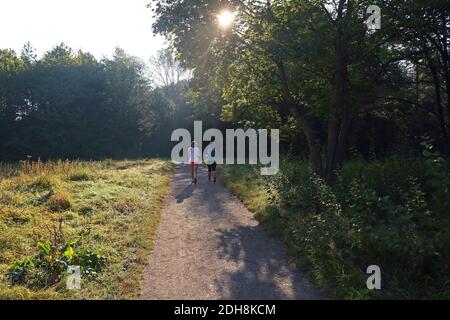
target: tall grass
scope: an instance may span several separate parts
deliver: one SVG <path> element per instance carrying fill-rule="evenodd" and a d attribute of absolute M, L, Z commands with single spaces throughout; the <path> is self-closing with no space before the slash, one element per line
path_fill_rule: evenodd
<path fill-rule="evenodd" d="M 6 178 L 15 177 L 21 175 L 27 175 L 32 176 L 46 174 L 68 175 L 74 173 L 84 170 L 96 170 L 112 168 L 121 168 L 119 167 L 127 168 L 133 166 L 140 166 L 149 164 L 146 160 L 138 160 L 134 161 L 130 160 L 119 161 L 115 161 L 108 159 L 101 161 L 62 160 L 48 161 L 34 160 L 36 161 L 28 159 L 17 162 L 11 163 L 0 162 L 0 178 Z"/>

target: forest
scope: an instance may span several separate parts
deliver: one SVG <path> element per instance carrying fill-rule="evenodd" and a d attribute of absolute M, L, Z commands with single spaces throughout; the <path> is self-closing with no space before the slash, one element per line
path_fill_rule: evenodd
<path fill-rule="evenodd" d="M 171 148 L 170 133 L 177 128 L 192 128 L 194 120 L 202 120 L 205 128 L 249 128 L 280 129 L 281 156 L 280 173 L 263 178 L 254 166 L 220 166 L 219 179 L 251 209 L 266 229 L 282 241 L 299 267 L 309 271 L 315 283 L 332 297 L 349 299 L 450 298 L 450 240 L 450 18 L 448 1 L 398 0 L 152 0 L 148 7 L 154 16 L 153 32 L 165 37 L 169 45 L 149 62 L 144 62 L 117 48 L 112 58 L 97 59 L 88 52 L 76 51 L 61 43 L 38 58 L 31 44 L 25 44 L 20 54 L 6 48 L 0 51 L 0 162 L 12 163 L 22 160 L 76 160 L 135 159 L 154 157 L 169 158 Z M 383 273 L 383 290 L 368 290 L 363 286 L 367 265 L 379 265 Z M 367 8 L 372 5 L 380 7 L 380 28 L 369 29 Z M 220 23 L 220 14 L 225 11 L 231 20 Z"/>
<path fill-rule="evenodd" d="M 147 156 L 167 155 L 170 150 L 169 146 L 162 147 L 167 141 L 160 135 L 171 135 L 166 126 L 174 116 L 175 102 L 182 109 L 188 103 L 183 90 L 183 82 L 171 85 L 170 92 L 165 88 L 152 88 L 151 78 L 143 61 L 126 53 L 123 49 L 117 48 L 111 59 L 106 58 L 99 61 L 91 54 L 81 51 L 76 52 L 63 43 L 58 45 L 38 59 L 31 44 L 27 42 L 19 56 L 11 49 L 0 50 L 1 142 L 0 161 L 16 161 L 30 158 L 34 160 L 74 159 L 135 158 Z M 167 64 L 165 53 L 161 51 L 160 58 Z M 158 149 L 158 139 L 161 140 L 160 147 L 162 151 Z"/>

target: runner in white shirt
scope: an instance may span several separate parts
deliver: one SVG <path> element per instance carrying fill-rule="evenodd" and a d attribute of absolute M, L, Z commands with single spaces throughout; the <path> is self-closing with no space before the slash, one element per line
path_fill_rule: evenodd
<path fill-rule="evenodd" d="M 191 145 L 192 146 L 188 148 L 189 164 L 189 165 L 191 169 L 191 183 L 197 184 L 197 174 L 198 166 L 200 162 L 200 151 L 198 147 L 196 146 L 196 142 L 192 141 Z"/>

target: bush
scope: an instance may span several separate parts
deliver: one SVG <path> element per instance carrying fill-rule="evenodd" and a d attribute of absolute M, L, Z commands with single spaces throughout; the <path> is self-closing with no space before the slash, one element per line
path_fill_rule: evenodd
<path fill-rule="evenodd" d="M 289 158 L 282 158 L 280 165 L 280 171 L 277 175 L 266 178 L 266 184 L 270 199 L 272 204 L 278 204 L 284 208 L 297 211 L 301 214 L 307 214 L 315 212 L 317 208 L 315 206 L 313 185 L 311 180 L 312 176 L 312 168 L 306 163 L 288 159 Z"/>
<path fill-rule="evenodd" d="M 38 252 L 34 257 L 30 257 L 22 260 L 17 261 L 10 267 L 9 276 L 13 284 L 22 284 L 32 289 L 44 288 L 53 285 L 59 281 L 63 273 L 65 273 L 69 265 L 75 265 L 80 266 L 81 272 L 83 274 L 91 276 L 96 274 L 102 270 L 106 264 L 107 258 L 99 254 L 86 249 L 78 250 L 76 248 L 78 240 L 76 239 L 63 244 L 38 242 L 37 244 Z"/>
<path fill-rule="evenodd" d="M 48 200 L 48 207 L 51 211 L 56 212 L 68 210 L 71 206 L 71 196 L 67 193 L 58 193 L 51 195 Z"/>
<path fill-rule="evenodd" d="M 279 174 L 264 179 L 272 209 L 259 212 L 258 216 L 269 230 L 277 234 L 287 245 L 291 254 L 299 264 L 309 267 L 316 282 L 335 297 L 364 299 L 369 298 L 450 298 L 450 283 L 447 279 L 450 268 L 450 196 L 448 163 L 439 154 L 427 151 L 423 160 L 394 158 L 376 162 L 354 161 L 346 163 L 340 171 L 334 185 L 330 187 L 321 179 L 313 174 L 309 165 L 292 159 L 282 159 Z M 369 291 L 365 285 L 367 267 L 373 264 L 380 265 L 383 279 L 383 291 Z M 427 150 L 433 150 L 426 145 Z"/>

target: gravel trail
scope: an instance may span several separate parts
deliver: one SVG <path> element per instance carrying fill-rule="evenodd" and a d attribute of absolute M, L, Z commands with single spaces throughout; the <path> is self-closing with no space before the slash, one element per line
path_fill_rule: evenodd
<path fill-rule="evenodd" d="M 305 275 L 299 272 L 293 265 L 288 262 L 282 245 L 272 237 L 266 234 L 241 202 L 220 184 L 220 180 L 215 184 L 208 182 L 207 173 L 199 167 L 198 185 L 190 185 L 190 174 L 187 166 L 178 165 L 175 169 L 153 250 L 143 276 L 141 287 L 141 299 L 318 299 L 324 298 L 321 292 L 310 283 Z"/>

